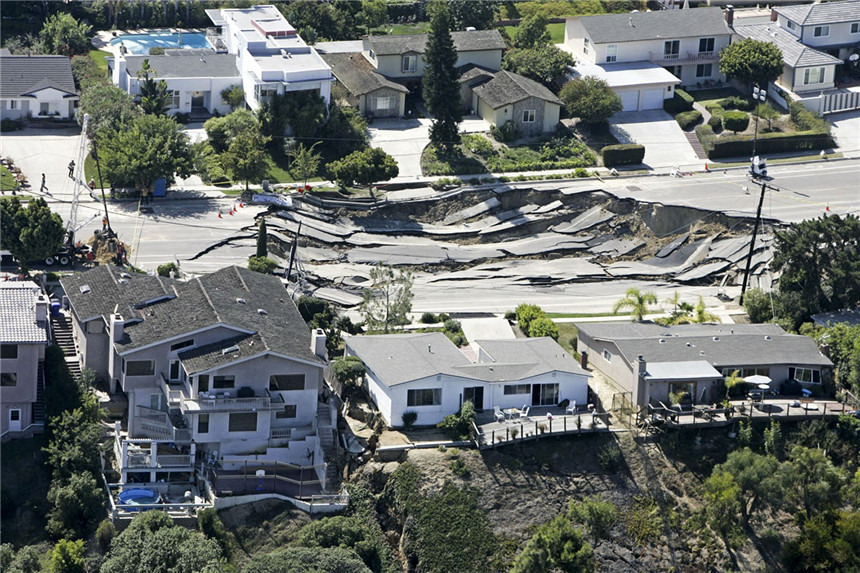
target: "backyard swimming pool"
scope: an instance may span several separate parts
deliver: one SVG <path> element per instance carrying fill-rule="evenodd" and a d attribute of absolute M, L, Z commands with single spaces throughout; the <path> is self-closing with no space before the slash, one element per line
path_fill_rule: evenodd
<path fill-rule="evenodd" d="M 110 45 L 123 45 L 131 55 L 148 55 L 150 48 L 156 47 L 165 48 L 181 48 L 192 49 L 211 48 L 204 33 L 173 33 L 166 32 L 162 33 L 136 34 L 121 35 L 111 40 Z"/>

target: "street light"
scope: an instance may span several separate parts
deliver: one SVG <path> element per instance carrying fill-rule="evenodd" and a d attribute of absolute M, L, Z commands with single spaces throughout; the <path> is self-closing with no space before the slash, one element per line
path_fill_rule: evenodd
<path fill-rule="evenodd" d="M 752 97 L 757 103 L 758 101 L 765 102 L 767 97 L 767 93 L 765 89 L 760 89 L 757 84 L 756 84 L 752 92 Z M 752 154 L 754 158 L 756 155 L 757 136 L 759 116 L 755 112 L 755 132 L 754 137 L 753 152 Z"/>

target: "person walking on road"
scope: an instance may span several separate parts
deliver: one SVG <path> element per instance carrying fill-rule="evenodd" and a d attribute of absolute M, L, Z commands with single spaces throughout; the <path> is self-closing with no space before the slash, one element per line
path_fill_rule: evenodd
<path fill-rule="evenodd" d="M 40 192 L 44 192 L 47 190 L 46 183 L 46 175 L 42 172 L 41 179 L 41 183 Z"/>
<path fill-rule="evenodd" d="M 75 162 L 73 159 L 69 164 L 68 167 L 69 171 L 68 174 L 69 178 L 74 178 L 74 174 Z"/>

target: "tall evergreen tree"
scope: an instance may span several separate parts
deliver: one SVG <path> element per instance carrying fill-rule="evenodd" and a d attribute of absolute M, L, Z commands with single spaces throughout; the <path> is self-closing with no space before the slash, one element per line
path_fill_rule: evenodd
<path fill-rule="evenodd" d="M 423 97 L 428 110 L 435 116 L 430 131 L 431 144 L 448 150 L 460 142 L 458 123 L 464 118 L 460 102 L 460 91 L 456 67 L 457 55 L 451 35 L 451 17 L 446 4 L 437 0 L 431 7 L 431 27 L 424 56 L 426 68 L 423 80 Z"/>
<path fill-rule="evenodd" d="M 266 222 L 265 218 L 262 218 L 259 225 L 257 240 L 256 251 L 256 257 L 267 257 L 268 253 L 267 246 L 267 231 Z"/>

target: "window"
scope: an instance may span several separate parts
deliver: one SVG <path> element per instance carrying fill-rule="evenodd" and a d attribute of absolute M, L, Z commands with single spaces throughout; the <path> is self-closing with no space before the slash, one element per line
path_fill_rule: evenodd
<path fill-rule="evenodd" d="M 802 383 L 820 384 L 821 382 L 820 370 L 807 368 L 797 368 L 789 367 L 789 379 L 792 379 Z"/>
<path fill-rule="evenodd" d="M 798 25 L 794 22 L 790 20 L 787 20 L 786 22 L 788 30 L 796 30 L 797 26 Z"/>
<path fill-rule="evenodd" d="M 171 109 L 180 109 L 180 92 L 177 90 L 169 90 L 167 91 L 169 106 L 167 106 Z"/>
<path fill-rule="evenodd" d="M 402 72 L 407 73 L 411 73 L 416 71 L 417 56 L 413 54 L 409 55 L 404 55 L 402 58 Z"/>
<path fill-rule="evenodd" d="M 376 58 L 375 52 L 371 49 L 369 52 L 370 58 L 375 60 Z"/>
<path fill-rule="evenodd" d="M 19 409 L 10 409 L 9 411 L 10 417 L 9 415 L 10 422 L 19 422 L 21 419 L 21 410 Z"/>
<path fill-rule="evenodd" d="M 408 390 L 407 395 L 407 406 L 411 407 L 416 406 L 426 406 L 441 405 L 441 388 L 436 388 L 432 389 L 424 389 Z"/>
<path fill-rule="evenodd" d="M 17 359 L 18 355 L 18 345 L 8 344 L 0 345 L 0 359 Z"/>
<path fill-rule="evenodd" d="M 46 102 L 41 102 L 40 105 L 40 115 L 46 115 L 50 114 L 50 104 Z"/>
<path fill-rule="evenodd" d="M 235 376 L 230 375 L 228 376 L 214 376 L 213 380 L 212 389 L 230 389 L 234 388 L 235 384 Z"/>
<path fill-rule="evenodd" d="M 172 352 L 177 351 L 181 349 L 189 347 L 194 345 L 194 339 L 190 339 L 180 342 L 176 343 L 170 346 L 170 351 Z"/>
<path fill-rule="evenodd" d="M 181 372 L 180 360 L 173 360 L 170 362 L 169 373 L 169 380 L 172 381 L 180 380 Z"/>
<path fill-rule="evenodd" d="M 379 97 L 375 99 L 375 103 L 374 110 L 387 110 L 391 108 L 391 102 L 393 98 L 391 97 Z"/>
<path fill-rule="evenodd" d="M 714 51 L 715 43 L 715 38 L 701 38 L 699 41 L 699 53 L 709 53 Z"/>
<path fill-rule="evenodd" d="M 588 54 L 589 52 L 589 46 L 590 42 L 588 38 L 584 38 L 583 49 L 583 53 Z"/>
<path fill-rule="evenodd" d="M 713 64 L 708 63 L 706 64 L 698 64 L 696 68 L 696 78 L 704 78 L 711 77 L 713 69 Z"/>
<path fill-rule="evenodd" d="M 683 382 L 678 383 L 670 383 L 668 386 L 669 395 L 674 394 L 679 398 L 681 403 L 688 403 L 695 399 L 696 389 L 696 383 L 694 382 L 689 383 Z"/>
<path fill-rule="evenodd" d="M 820 67 L 818 68 L 806 68 L 804 71 L 804 83 L 805 85 L 824 83 L 825 67 Z"/>
<path fill-rule="evenodd" d="M 283 410 L 276 412 L 276 418 L 279 419 L 296 418 L 297 414 L 297 405 L 285 405 Z"/>
<path fill-rule="evenodd" d="M 852 22 L 850 25 L 850 33 L 852 34 L 856 34 L 860 33 L 860 22 Z"/>
<path fill-rule="evenodd" d="M 605 349 L 604 349 L 602 353 L 603 358 L 608 362 L 611 362 L 612 354 L 611 352 Z"/>
<path fill-rule="evenodd" d="M 510 384 L 504 386 L 504 395 L 510 395 L 529 394 L 531 389 L 529 384 Z"/>
<path fill-rule="evenodd" d="M 197 433 L 200 434 L 205 434 L 209 432 L 209 414 L 202 414 L 198 416 Z"/>
<path fill-rule="evenodd" d="M 767 367 L 759 367 L 757 368 L 746 368 L 742 370 L 742 376 L 745 377 L 756 375 L 765 376 L 769 377 L 770 373 L 770 369 Z"/>
<path fill-rule="evenodd" d="M 5 387 L 12 387 L 17 385 L 17 374 L 10 372 L 3 372 L 0 376 L 0 386 Z"/>
<path fill-rule="evenodd" d="M 555 406 L 559 401 L 558 391 L 559 385 L 557 384 L 541 384 L 539 385 L 535 385 L 535 389 L 533 391 L 533 403 L 538 406 Z"/>
<path fill-rule="evenodd" d="M 278 92 L 278 84 L 255 84 L 255 95 L 258 101 L 262 103 L 267 103 L 271 97 L 274 97 Z"/>
<path fill-rule="evenodd" d="M 274 375 L 270 376 L 269 387 L 269 391 L 282 391 L 305 390 L 305 374 L 282 374 L 280 375 Z"/>
<path fill-rule="evenodd" d="M 617 44 L 609 44 L 606 48 L 606 56 L 605 61 L 608 63 L 617 61 Z"/>
<path fill-rule="evenodd" d="M 535 123 L 535 110 L 523 110 L 522 121 L 524 123 Z"/>
<path fill-rule="evenodd" d="M 150 360 L 128 360 L 125 365 L 125 372 L 126 376 L 150 376 L 154 375 L 154 361 Z"/>
<path fill-rule="evenodd" d="M 825 37 L 829 36 L 830 25 L 825 25 L 823 26 L 816 26 L 813 30 L 813 37 Z"/>
<path fill-rule="evenodd" d="M 10 100 L 9 103 L 9 108 L 10 110 L 14 110 L 18 108 L 18 101 L 16 100 Z"/>
<path fill-rule="evenodd" d="M 669 59 L 677 59 L 679 55 L 680 41 L 678 40 L 673 40 L 671 41 L 666 41 L 664 44 L 664 58 Z"/>
<path fill-rule="evenodd" d="M 233 413 L 229 415 L 229 420 L 228 431 L 233 432 L 241 432 L 256 431 L 257 427 L 257 413 L 254 412 L 250 413 Z"/>
<path fill-rule="evenodd" d="M 198 378 L 198 392 L 207 392 L 209 389 L 209 375 L 200 375 Z"/>

